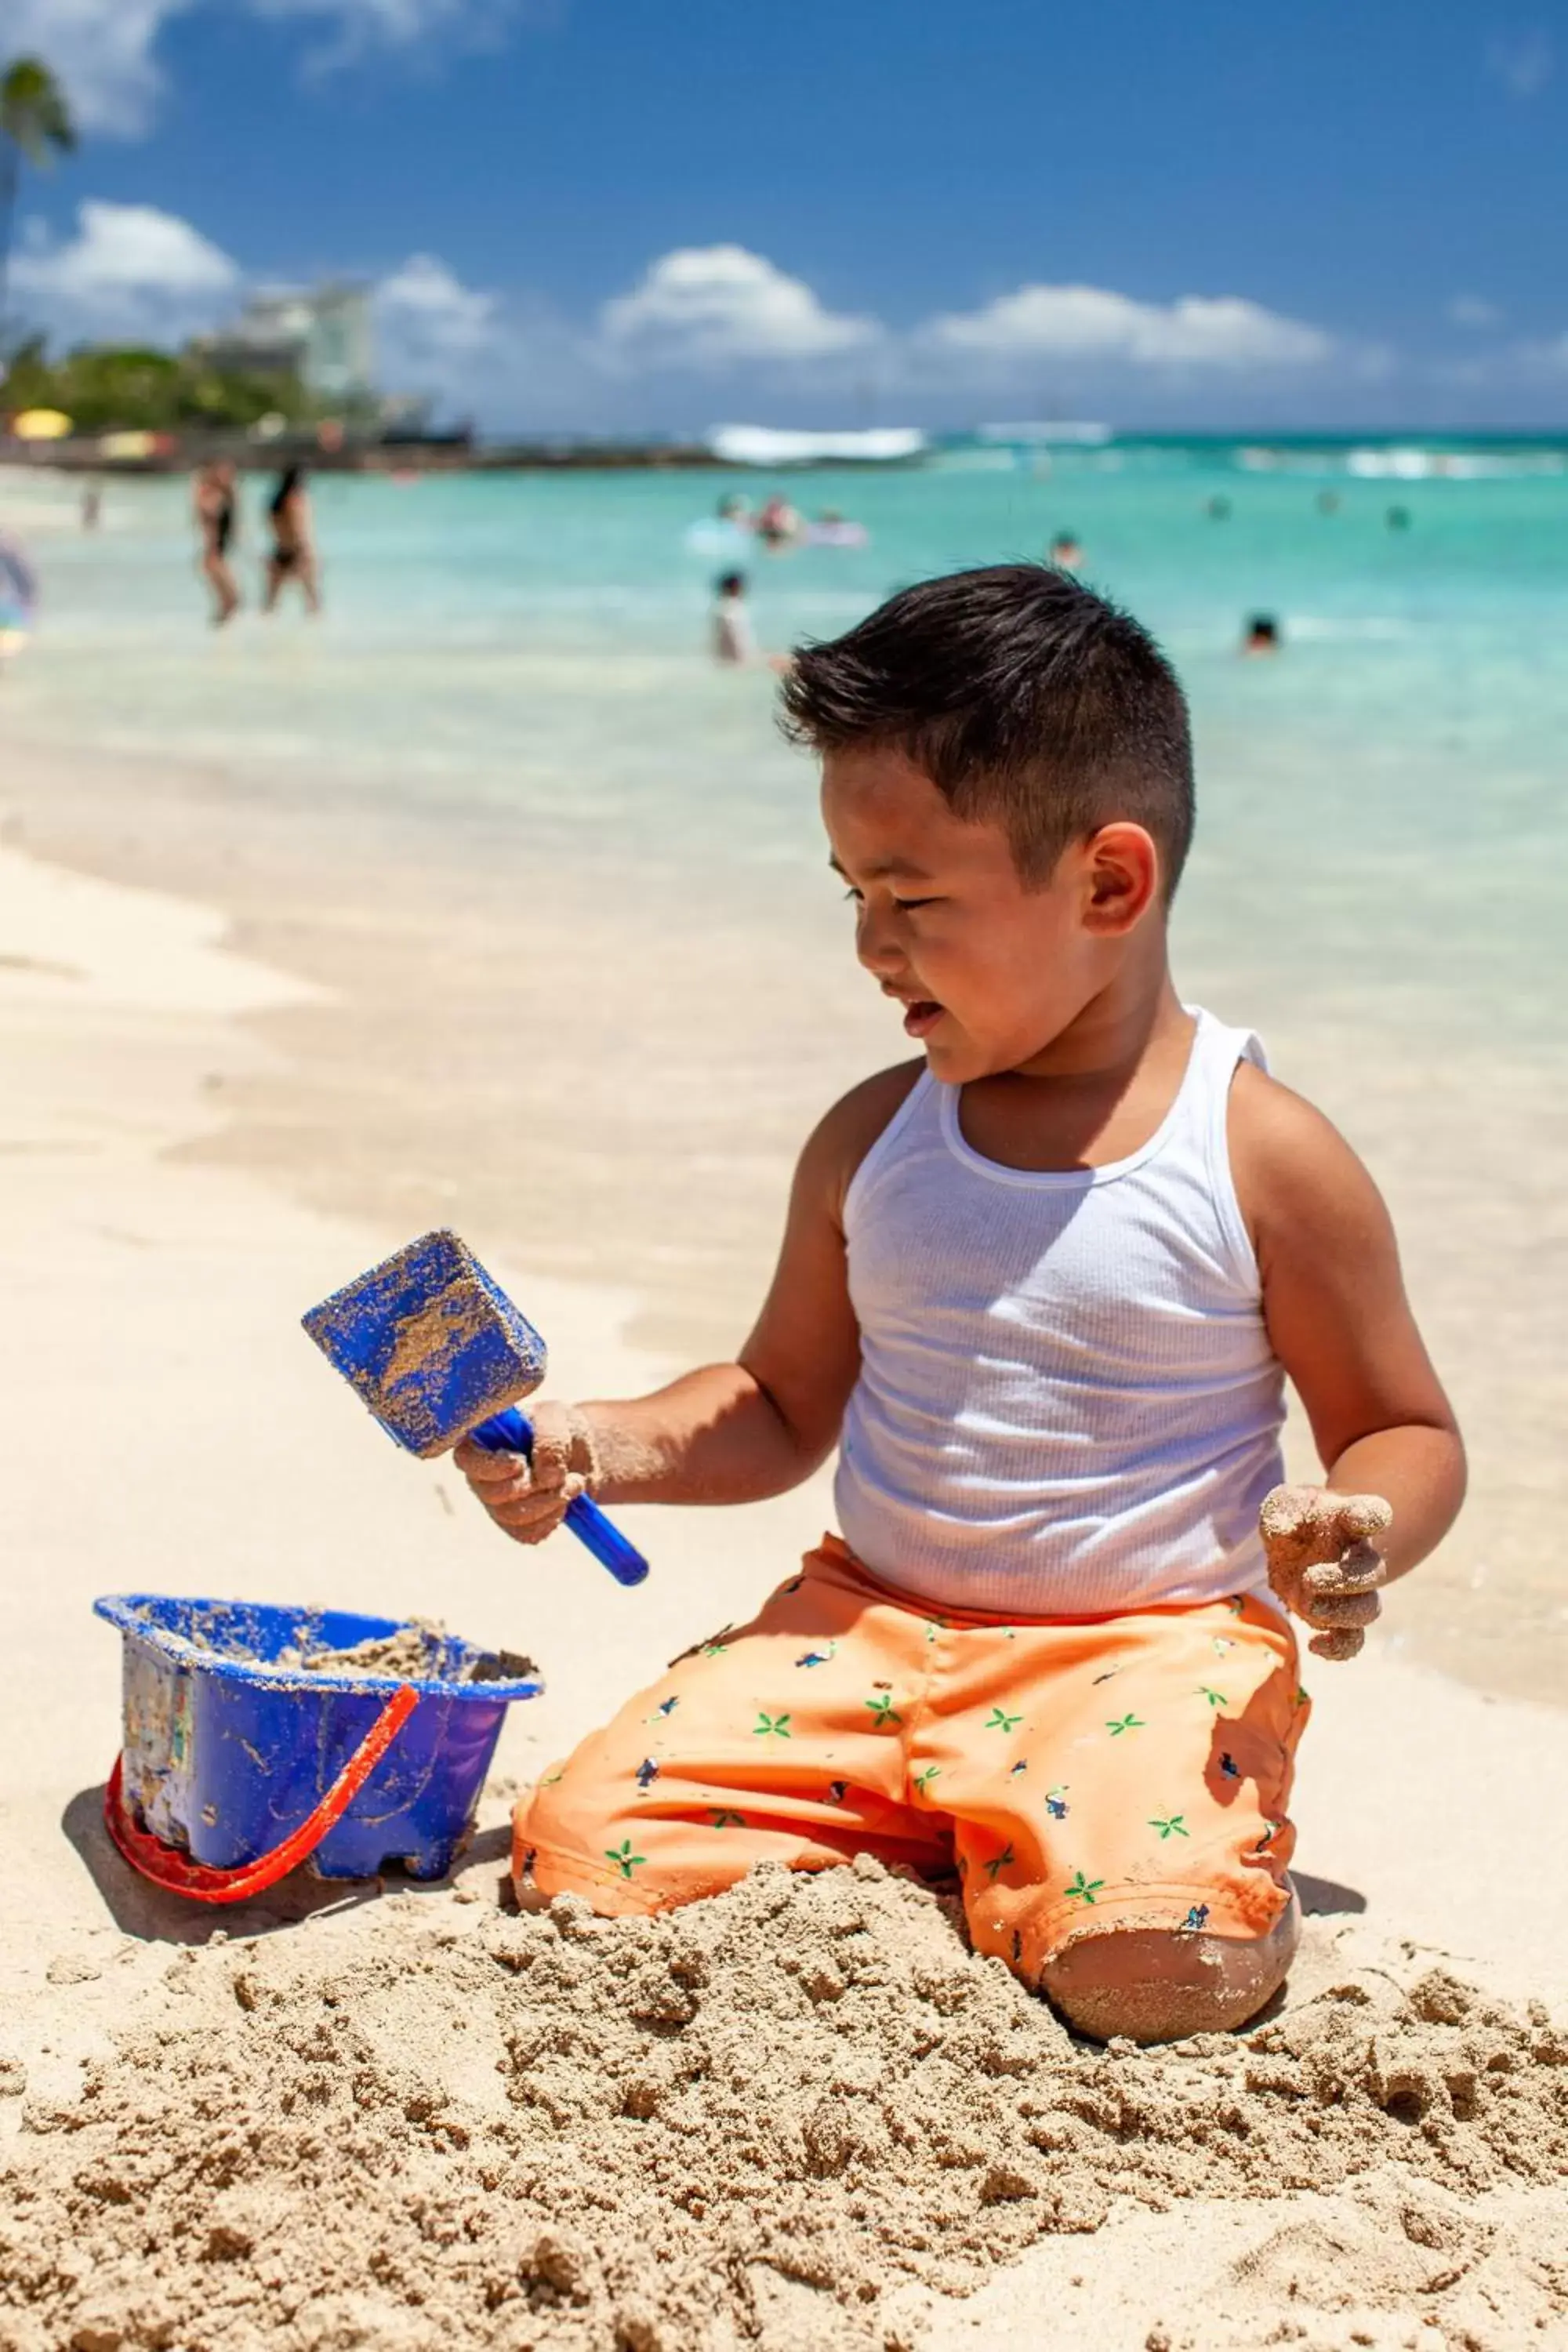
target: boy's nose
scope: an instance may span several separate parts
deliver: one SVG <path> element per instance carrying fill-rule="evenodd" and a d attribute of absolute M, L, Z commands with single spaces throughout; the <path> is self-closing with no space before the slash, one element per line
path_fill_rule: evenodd
<path fill-rule="evenodd" d="M 856 948 L 858 959 L 865 969 L 882 981 L 891 978 L 903 969 L 902 950 L 893 934 L 891 927 L 885 919 L 880 921 L 871 908 L 862 905 L 857 916 Z"/>

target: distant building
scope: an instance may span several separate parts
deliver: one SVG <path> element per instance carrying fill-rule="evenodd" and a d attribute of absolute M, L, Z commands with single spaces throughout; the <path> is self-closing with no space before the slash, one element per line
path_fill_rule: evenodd
<path fill-rule="evenodd" d="M 196 347 L 207 363 L 219 373 L 299 380 L 315 398 L 349 404 L 374 398 L 374 351 L 371 290 L 364 286 L 330 282 L 310 289 L 280 289 L 253 295 L 231 326 L 197 340 Z"/>

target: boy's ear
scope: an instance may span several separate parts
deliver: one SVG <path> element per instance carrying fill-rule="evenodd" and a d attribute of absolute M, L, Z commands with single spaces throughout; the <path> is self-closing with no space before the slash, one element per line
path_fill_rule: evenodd
<path fill-rule="evenodd" d="M 1099 829 L 1084 845 L 1085 927 L 1102 937 L 1120 937 L 1131 929 L 1158 897 L 1161 880 L 1160 854 L 1147 829 L 1129 821 L 1116 821 Z"/>

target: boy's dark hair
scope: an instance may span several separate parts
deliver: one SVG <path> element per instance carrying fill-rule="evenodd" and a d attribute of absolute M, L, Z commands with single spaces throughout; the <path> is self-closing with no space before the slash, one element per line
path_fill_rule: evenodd
<path fill-rule="evenodd" d="M 1190 845 L 1195 812 L 1186 701 L 1173 671 L 1145 629 L 1117 607 L 1055 568 L 1023 562 L 961 572 L 901 590 L 845 635 L 800 649 L 783 688 L 784 724 L 790 738 L 818 751 L 893 746 L 929 776 L 961 819 L 997 818 L 1005 825 L 1021 877 L 1043 884 L 1068 843 L 1119 817 L 1145 825 L 1162 852 L 1165 898 L 1173 891 Z"/>

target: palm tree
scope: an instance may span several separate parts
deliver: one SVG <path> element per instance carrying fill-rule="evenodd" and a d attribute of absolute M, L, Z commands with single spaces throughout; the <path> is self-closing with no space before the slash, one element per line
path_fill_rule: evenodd
<path fill-rule="evenodd" d="M 34 57 L 16 58 L 0 75 L 0 361 L 4 357 L 6 281 L 16 196 L 23 163 L 45 166 L 57 155 L 72 152 L 78 140 L 65 95 L 47 65 Z"/>

